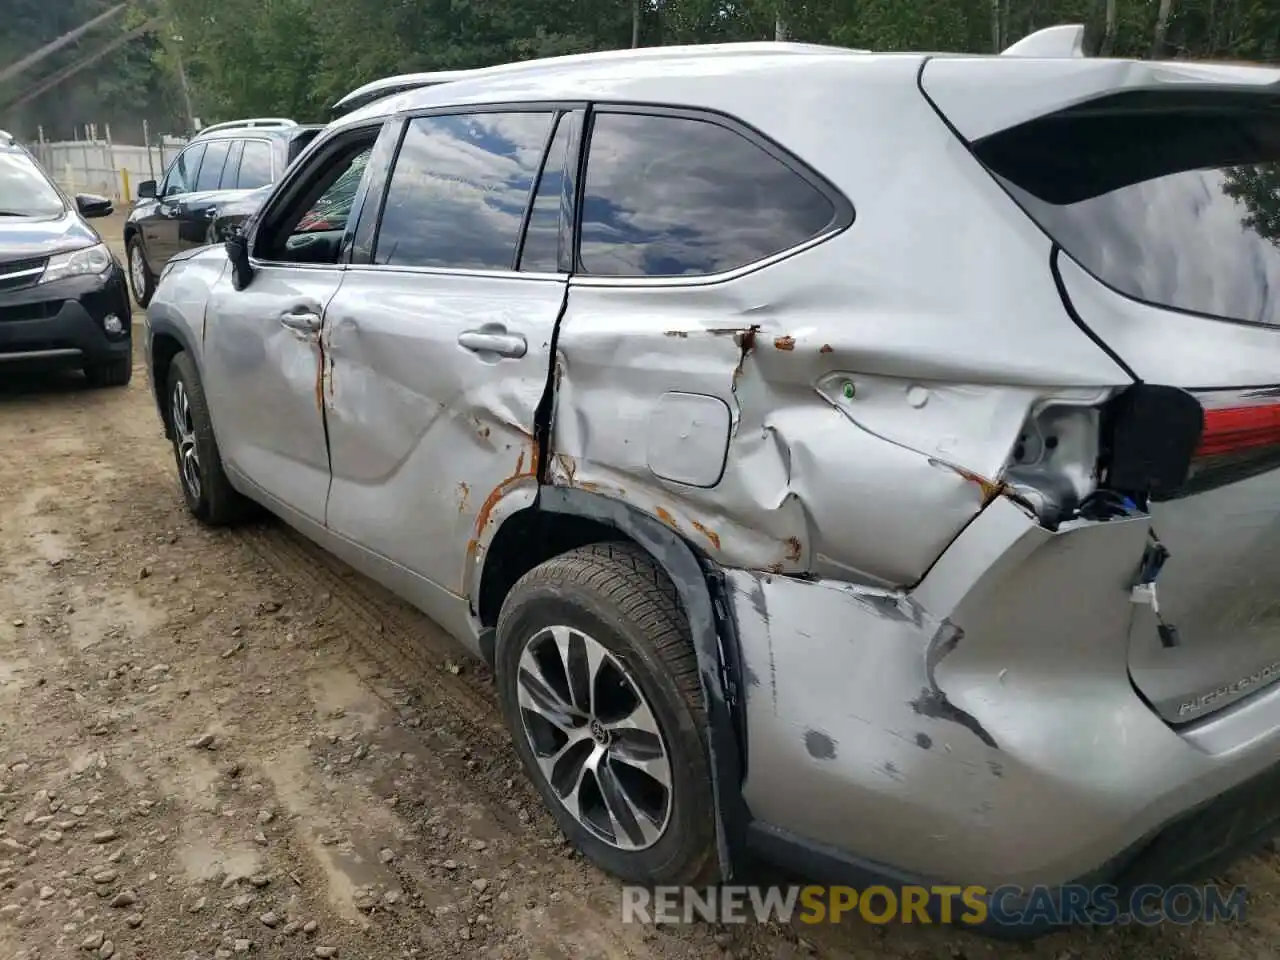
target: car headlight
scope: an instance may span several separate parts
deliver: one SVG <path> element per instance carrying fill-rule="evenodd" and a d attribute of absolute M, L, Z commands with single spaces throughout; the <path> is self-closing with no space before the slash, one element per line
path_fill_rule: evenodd
<path fill-rule="evenodd" d="M 49 260 L 39 282 L 45 283 L 83 275 L 95 275 L 105 272 L 114 262 L 111 254 L 105 244 L 98 244 L 93 246 L 53 256 Z"/>

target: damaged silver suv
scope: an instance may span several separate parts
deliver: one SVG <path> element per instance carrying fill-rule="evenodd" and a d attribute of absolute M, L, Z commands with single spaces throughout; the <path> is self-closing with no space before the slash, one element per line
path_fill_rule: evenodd
<path fill-rule="evenodd" d="M 524 765 L 565 832 L 593 862 L 621 877 L 666 884 L 725 878 L 753 851 L 818 877 L 908 877 L 932 883 L 1057 886 L 1088 877 L 1122 886 L 1198 873 L 1270 835 L 1280 814 L 1280 258 L 1280 70 L 1081 58 L 1072 28 L 1032 38 L 1001 56 L 885 54 L 776 43 L 610 52 L 509 65 L 370 103 L 328 126 L 283 177 L 243 236 L 171 260 L 150 307 L 146 341 L 152 383 L 191 513 L 222 525 L 254 500 L 422 609 L 494 668 L 502 706 Z M 357 164 L 360 184 L 338 220 L 321 213 Z"/>

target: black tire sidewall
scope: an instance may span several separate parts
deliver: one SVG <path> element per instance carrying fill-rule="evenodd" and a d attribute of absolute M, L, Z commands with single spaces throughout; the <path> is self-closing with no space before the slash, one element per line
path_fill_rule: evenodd
<path fill-rule="evenodd" d="M 511 598 L 511 614 L 505 618 L 496 653 L 495 672 L 503 713 L 522 762 L 561 830 L 588 858 L 613 875 L 640 883 L 678 882 L 699 872 L 706 853 L 699 826 L 715 822 L 704 737 L 680 690 L 660 657 L 612 606 L 581 585 L 567 583 L 554 587 L 542 583 Z M 517 698 L 516 674 L 525 642 L 550 625 L 565 625 L 591 636 L 609 650 L 629 674 L 652 709 L 667 747 L 672 771 L 672 809 L 667 829 L 655 845 L 640 851 L 621 851 L 602 841 L 570 815 L 540 771 L 527 738 Z"/>
<path fill-rule="evenodd" d="M 209 467 L 218 455 L 216 446 L 212 441 L 212 432 L 198 375 L 191 369 L 193 365 L 186 353 L 179 353 L 170 364 L 166 388 L 165 411 L 169 421 L 172 448 L 182 496 L 190 512 L 201 520 L 207 520 L 211 513 L 210 499 L 212 492 L 213 475 Z M 174 419 L 173 400 L 174 388 L 180 380 L 183 385 L 191 413 L 200 468 L 201 491 L 198 499 L 194 498 L 183 478 L 178 433 Z"/>

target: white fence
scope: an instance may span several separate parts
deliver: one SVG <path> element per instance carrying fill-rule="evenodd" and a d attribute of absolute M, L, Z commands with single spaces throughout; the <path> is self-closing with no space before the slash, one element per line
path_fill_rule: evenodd
<path fill-rule="evenodd" d="M 103 195 L 119 202 L 129 202 L 136 199 L 138 182 L 150 179 L 160 180 L 168 164 L 187 141 L 179 138 L 165 136 L 146 146 L 113 143 L 108 137 L 56 142 L 41 141 L 27 146 L 47 171 L 68 194 L 87 193 Z"/>

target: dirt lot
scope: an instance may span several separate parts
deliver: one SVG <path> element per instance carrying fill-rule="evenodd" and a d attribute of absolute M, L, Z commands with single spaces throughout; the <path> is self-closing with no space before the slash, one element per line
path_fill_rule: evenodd
<path fill-rule="evenodd" d="M 248 956 L 380 960 L 403 957 L 861 957 L 978 958 L 1013 954 L 1052 960 L 1105 957 L 1262 959 L 1280 942 L 1276 855 L 1245 862 L 1223 880 L 1252 886 L 1251 916 L 1239 926 L 1072 933 L 1021 946 L 996 944 L 953 930 L 897 928 L 647 927 L 621 924 L 619 887 L 570 853 L 519 771 L 499 718 L 489 678 L 427 620 L 274 522 L 226 533 L 201 529 L 182 510 L 172 461 L 140 369 L 128 390 L 88 391 L 77 378 L 8 380 L 0 386 L 0 815 L 0 960 L 76 957 L 151 960 Z"/>

